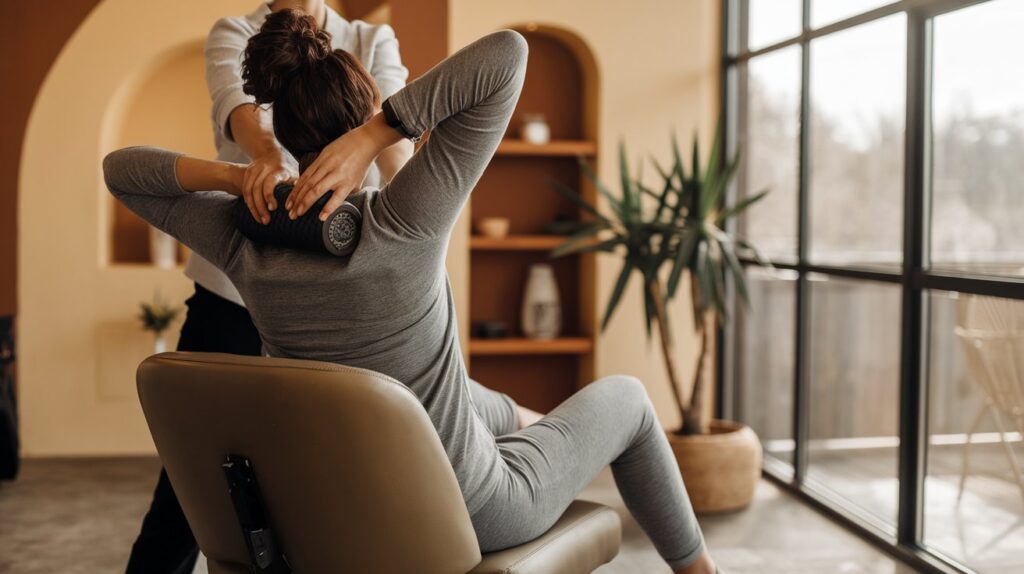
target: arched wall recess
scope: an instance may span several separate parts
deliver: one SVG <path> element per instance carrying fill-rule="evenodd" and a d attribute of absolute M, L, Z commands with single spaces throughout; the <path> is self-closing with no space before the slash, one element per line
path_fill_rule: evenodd
<path fill-rule="evenodd" d="M 158 288 L 169 301 L 180 305 L 191 292 L 191 284 L 179 270 L 159 270 L 147 265 L 107 265 L 111 202 L 103 184 L 100 163 L 104 154 L 123 142 L 125 114 L 131 109 L 131 95 L 144 84 L 148 72 L 166 64 L 176 51 L 200 45 L 215 20 L 225 15 L 244 14 L 253 10 L 253 0 L 203 0 L 183 9 L 181 3 L 103 0 L 83 22 L 59 55 L 39 92 L 25 134 L 19 185 L 19 376 L 24 453 L 29 456 L 127 454 L 153 453 L 153 447 L 134 392 L 134 370 L 140 359 L 152 351 L 152 340 L 140 330 L 136 317 L 139 302 L 151 299 Z M 208 123 L 208 108 L 199 117 Z"/>
<path fill-rule="evenodd" d="M 598 63 L 594 52 L 583 37 L 568 28 L 542 22 L 532 21 L 525 23 L 514 23 L 507 26 L 524 34 L 528 38 L 546 38 L 556 42 L 572 54 L 581 80 L 580 93 L 580 108 L 576 114 L 582 120 L 580 138 L 596 142 L 598 138 L 598 119 L 600 96 L 600 75 Z"/>
<path fill-rule="evenodd" d="M 108 107 L 103 136 L 110 143 L 102 145 L 106 150 L 135 145 L 152 145 L 180 151 L 201 157 L 214 157 L 215 153 L 211 129 L 210 102 L 204 79 L 205 67 L 202 41 L 189 41 L 155 57 L 123 84 Z M 110 223 L 102 228 L 109 231 L 102 237 L 108 244 L 100 250 L 109 264 L 149 264 L 149 226 L 119 203 L 107 196 L 107 206 L 103 211 Z"/>

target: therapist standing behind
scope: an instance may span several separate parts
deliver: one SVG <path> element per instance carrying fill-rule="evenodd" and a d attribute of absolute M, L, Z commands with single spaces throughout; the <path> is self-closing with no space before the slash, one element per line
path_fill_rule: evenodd
<path fill-rule="evenodd" d="M 345 20 L 321 0 L 277 0 L 262 5 L 248 16 L 223 18 L 215 23 L 205 45 L 206 79 L 212 102 L 212 121 L 218 160 L 248 164 L 243 182 L 243 197 L 254 217 L 261 222 L 269 221 L 269 212 L 282 207 L 275 204 L 273 190 L 276 185 L 297 175 L 297 161 L 276 141 L 272 126 L 272 112 L 255 105 L 253 98 L 243 92 L 241 72 L 242 57 L 249 38 L 257 33 L 271 11 L 293 8 L 311 14 L 331 36 L 333 48 L 347 51 L 357 57 L 375 79 L 383 101 L 403 87 L 409 74 L 401 61 L 397 40 L 390 26 Z M 195 282 L 195 294 L 187 302 L 188 309 L 178 346 L 178 351 L 217 352 L 256 356 L 261 354 L 261 339 L 237 290 L 224 273 L 193 252 L 184 273 Z M 132 549 L 127 573 L 190 573 L 196 563 L 198 548 L 166 474 L 162 469 L 151 505 Z M 363 185 L 379 187 L 390 180 L 413 154 L 413 143 L 404 140 L 382 152 Z"/>

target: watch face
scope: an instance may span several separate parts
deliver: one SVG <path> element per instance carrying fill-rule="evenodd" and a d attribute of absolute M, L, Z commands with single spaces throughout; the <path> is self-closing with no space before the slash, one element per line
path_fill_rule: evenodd
<path fill-rule="evenodd" d="M 348 255 L 354 250 L 358 242 L 361 217 L 358 208 L 351 204 L 346 202 L 329 217 L 323 228 L 324 243 L 328 250 L 334 255 Z"/>

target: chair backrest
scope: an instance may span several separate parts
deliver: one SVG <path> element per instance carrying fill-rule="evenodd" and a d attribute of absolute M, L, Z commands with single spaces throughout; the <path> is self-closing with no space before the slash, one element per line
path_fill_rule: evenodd
<path fill-rule="evenodd" d="M 209 561 L 211 572 L 245 572 L 249 559 L 221 466 L 229 453 L 248 457 L 252 462 L 276 536 L 294 571 L 304 574 L 335 572 L 467 572 L 481 560 L 478 544 L 455 476 L 434 428 L 421 404 L 410 390 L 393 379 L 371 371 L 318 362 L 199 353 L 164 353 L 148 358 L 139 366 L 137 379 L 139 395 L 154 441 L 198 544 Z"/>
<path fill-rule="evenodd" d="M 958 300 L 956 333 L 962 342 L 968 371 L 972 379 L 981 386 L 989 402 L 1010 418 L 1017 430 L 1024 434 L 1024 302 L 1015 300 L 973 295 L 961 295 Z"/>

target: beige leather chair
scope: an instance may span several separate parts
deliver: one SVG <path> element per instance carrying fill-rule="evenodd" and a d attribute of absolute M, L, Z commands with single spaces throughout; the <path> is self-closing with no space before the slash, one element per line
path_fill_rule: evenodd
<path fill-rule="evenodd" d="M 437 573 L 570 574 L 590 572 L 616 556 L 621 538 L 619 515 L 607 507 L 585 501 L 574 502 L 551 531 L 526 545 L 482 556 L 456 480 L 437 434 L 415 395 L 397 381 L 370 371 L 319 362 L 192 353 L 165 353 L 148 358 L 138 369 L 138 390 L 145 415 L 163 463 L 212 574 L 249 572 L 248 552 L 228 492 L 222 465 L 228 453 L 251 459 L 275 535 L 296 574 L 339 573 Z"/>

